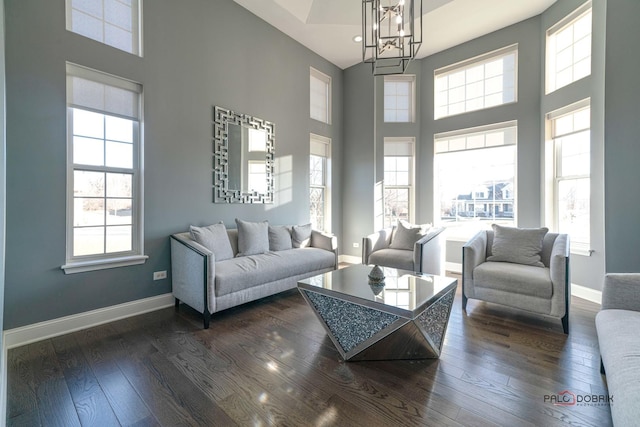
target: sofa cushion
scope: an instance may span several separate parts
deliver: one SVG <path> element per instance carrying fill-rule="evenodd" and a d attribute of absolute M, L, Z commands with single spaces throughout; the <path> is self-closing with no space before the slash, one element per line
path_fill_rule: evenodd
<path fill-rule="evenodd" d="M 292 249 L 292 244 L 291 227 L 283 226 L 273 226 L 269 225 L 268 229 L 269 243 L 269 249 L 272 251 L 278 251 Z"/>
<path fill-rule="evenodd" d="M 497 261 L 545 267 L 541 260 L 541 255 L 543 240 L 548 231 L 547 228 L 528 229 L 524 228 L 506 227 L 495 224 L 493 224 L 494 235 L 491 250 L 492 255 L 486 258 L 489 261 Z"/>
<path fill-rule="evenodd" d="M 609 394 L 614 397 L 613 403 L 610 407 L 614 426 L 626 426 L 637 425 L 640 415 L 640 406 L 637 401 L 640 396 L 640 337 L 637 332 L 640 328 L 640 312 L 628 310 L 607 309 L 599 312 L 596 316 L 596 326 L 600 351 L 605 369 Z"/>
<path fill-rule="evenodd" d="M 310 246 L 312 227 L 312 223 L 302 225 L 294 225 L 292 228 L 292 243 L 294 248 L 304 248 Z"/>
<path fill-rule="evenodd" d="M 407 250 L 386 248 L 376 251 L 371 254 L 368 261 L 370 265 L 372 264 L 414 271 L 413 251 Z"/>
<path fill-rule="evenodd" d="M 426 234 L 429 228 L 429 225 L 414 225 L 400 219 L 393 232 L 391 242 L 389 247 L 392 249 L 399 249 L 413 251 L 415 243 Z"/>
<path fill-rule="evenodd" d="M 531 296 L 546 299 L 552 298 L 553 289 L 549 269 L 527 265 L 517 264 L 506 262 L 496 262 L 488 261 L 476 267 L 473 271 L 473 282 L 475 287 L 484 288 Z"/>
<path fill-rule="evenodd" d="M 269 251 L 268 221 L 256 222 L 251 222 L 235 219 L 238 231 L 238 252 L 237 256 L 245 256 L 264 253 Z"/>
<path fill-rule="evenodd" d="M 215 263 L 215 295 L 220 296 L 259 285 L 306 273 L 327 269 L 335 267 L 335 253 L 322 249 L 310 247 L 306 248 L 299 248 L 242 257 L 238 257 L 220 262 Z"/>
<path fill-rule="evenodd" d="M 230 243 L 225 225 L 222 222 L 205 227 L 190 226 L 190 232 L 192 239 L 206 248 L 213 252 L 216 260 L 220 261 L 233 258 L 234 254 Z"/>

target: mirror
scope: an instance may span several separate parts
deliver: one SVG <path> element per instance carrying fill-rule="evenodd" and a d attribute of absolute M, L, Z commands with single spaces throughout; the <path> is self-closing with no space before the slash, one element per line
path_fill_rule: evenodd
<path fill-rule="evenodd" d="M 237 113 L 221 107 L 215 106 L 214 111 L 214 128 L 213 132 L 214 142 L 213 152 L 214 156 L 213 193 L 213 203 L 273 203 L 274 127 L 273 123 L 254 117 Z"/>

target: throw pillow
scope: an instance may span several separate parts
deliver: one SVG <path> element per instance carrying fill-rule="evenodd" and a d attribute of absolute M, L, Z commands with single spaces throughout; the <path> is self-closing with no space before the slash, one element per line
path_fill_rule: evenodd
<path fill-rule="evenodd" d="M 245 256 L 264 253 L 269 251 L 268 221 L 256 222 L 251 222 L 235 219 L 238 231 L 238 256 Z"/>
<path fill-rule="evenodd" d="M 414 225 L 402 220 L 399 220 L 392 236 L 391 242 L 389 246 L 392 249 L 413 250 L 416 242 L 425 235 L 429 227 L 428 225 Z"/>
<path fill-rule="evenodd" d="M 284 226 L 268 226 L 269 243 L 269 247 L 271 251 L 280 251 L 285 250 L 292 249 L 292 240 L 291 231 L 290 227 Z"/>
<path fill-rule="evenodd" d="M 233 251 L 229 239 L 225 225 L 222 222 L 205 227 L 190 226 L 190 232 L 192 239 L 214 253 L 216 261 L 220 261 L 233 258 Z"/>
<path fill-rule="evenodd" d="M 292 239 L 294 248 L 302 248 L 310 246 L 312 227 L 312 223 L 302 225 L 294 225 L 292 228 Z"/>
<path fill-rule="evenodd" d="M 545 267 L 541 260 L 542 243 L 545 236 L 548 231 L 547 227 L 539 228 L 522 228 L 506 227 L 495 224 L 493 224 L 494 235 L 492 247 L 492 255 L 487 257 L 487 261 L 498 261 L 543 267 Z"/>

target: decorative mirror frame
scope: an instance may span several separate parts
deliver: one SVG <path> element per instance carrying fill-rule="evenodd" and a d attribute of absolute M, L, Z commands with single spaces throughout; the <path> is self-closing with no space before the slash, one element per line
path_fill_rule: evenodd
<path fill-rule="evenodd" d="M 213 115 L 213 203 L 260 203 L 264 204 L 273 203 L 274 183 L 274 159 L 275 125 L 268 121 L 248 115 L 235 112 L 219 106 L 214 106 Z M 229 124 L 237 125 L 264 131 L 267 137 L 265 162 L 266 170 L 266 193 L 250 192 L 244 192 L 240 190 L 232 190 L 228 189 L 229 169 Z"/>

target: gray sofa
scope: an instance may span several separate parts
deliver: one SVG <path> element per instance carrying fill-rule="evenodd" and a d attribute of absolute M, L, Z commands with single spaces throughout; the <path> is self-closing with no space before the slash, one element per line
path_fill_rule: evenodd
<path fill-rule="evenodd" d="M 415 240 L 398 245 L 393 244 L 397 231 L 397 227 L 384 229 L 363 238 L 362 247 L 362 263 L 406 270 L 423 273 L 439 275 L 443 274 L 445 249 L 444 227 L 431 227 L 425 230 L 424 234 L 416 242 Z"/>
<path fill-rule="evenodd" d="M 172 292 L 176 300 L 176 310 L 181 301 L 204 315 L 204 329 L 209 327 L 211 314 L 296 287 L 298 280 L 337 269 L 337 240 L 335 236 L 313 230 L 304 244 L 281 250 L 269 250 L 254 254 L 243 255 L 239 249 L 238 229 L 226 229 L 232 253 L 228 259 L 216 260 L 216 252 L 221 257 L 215 242 L 206 246 L 194 239 L 193 232 L 185 232 L 171 235 Z"/>
<path fill-rule="evenodd" d="M 610 408 L 614 425 L 618 427 L 631 426 L 637 426 L 640 421 L 640 362 L 640 290 L 640 273 L 608 273 L 605 277 L 602 295 L 602 307 L 595 320 L 602 362 L 602 370 L 606 377 L 609 395 L 614 397 Z"/>

